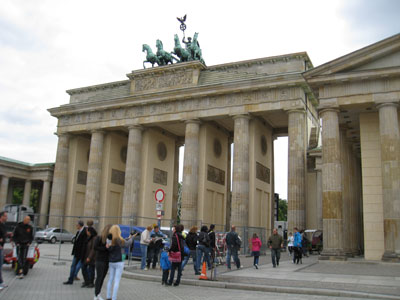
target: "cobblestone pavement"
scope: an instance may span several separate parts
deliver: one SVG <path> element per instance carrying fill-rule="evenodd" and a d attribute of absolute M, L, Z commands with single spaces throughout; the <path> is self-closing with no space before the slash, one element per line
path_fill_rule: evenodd
<path fill-rule="evenodd" d="M 71 286 L 66 286 L 61 283 L 67 279 L 69 268 L 69 262 L 65 265 L 53 265 L 54 260 L 42 258 L 39 261 L 24 279 L 16 279 L 10 267 L 5 265 L 3 269 L 3 274 L 5 282 L 10 286 L 0 292 L 0 300 L 50 300 L 93 299 L 93 289 L 80 288 L 81 281 L 76 282 Z M 135 299 L 225 299 L 233 300 L 238 299 L 293 299 L 294 295 L 279 293 L 270 293 L 239 290 L 233 290 L 213 288 L 180 285 L 179 287 L 163 287 L 159 282 L 147 282 L 122 278 L 119 291 L 118 299 L 122 300 Z M 295 299 L 350 299 L 352 298 L 322 297 L 306 295 L 296 295 Z M 102 295 L 105 299 L 106 287 L 103 286 Z"/>

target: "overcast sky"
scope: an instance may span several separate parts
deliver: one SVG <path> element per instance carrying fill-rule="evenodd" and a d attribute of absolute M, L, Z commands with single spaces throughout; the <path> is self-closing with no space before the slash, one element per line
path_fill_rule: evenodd
<path fill-rule="evenodd" d="M 173 49 L 173 34 L 181 34 L 176 18 L 187 14 L 187 36 L 192 36 L 195 31 L 199 33 L 199 39 L 206 64 L 212 65 L 302 51 L 306 51 L 316 66 L 400 32 L 400 0 L 302 1 L 231 1 L 103 1 L 71 0 L 65 1 L 1 0 L 0 11 L 0 156 L 34 163 L 55 161 L 57 138 L 53 134 L 56 130 L 57 119 L 51 117 L 46 109 L 68 103 L 69 99 L 64 90 L 126 79 L 125 73 L 141 68 L 144 57 L 141 44 L 146 43 L 155 48 L 155 39 L 162 39 L 165 49 Z M 276 147 L 276 191 L 286 198 L 287 154 L 287 139 L 282 139 Z"/>

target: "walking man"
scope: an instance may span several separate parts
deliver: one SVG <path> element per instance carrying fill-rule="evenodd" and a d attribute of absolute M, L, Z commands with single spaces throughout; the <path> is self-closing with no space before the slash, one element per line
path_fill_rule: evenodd
<path fill-rule="evenodd" d="M 267 244 L 269 247 L 271 251 L 271 255 L 273 267 L 279 266 L 280 254 L 281 249 L 283 246 L 283 240 L 282 236 L 278 234 L 277 228 L 273 228 L 273 233 L 269 238 L 267 242 Z"/>
<path fill-rule="evenodd" d="M 237 269 L 241 269 L 241 264 L 240 260 L 238 256 L 238 252 L 240 249 L 241 245 L 241 241 L 237 233 L 236 232 L 236 228 L 233 224 L 231 227 L 231 231 L 226 235 L 227 253 L 227 259 L 226 257 L 227 267 L 229 269 L 231 269 L 231 256 L 232 256 L 237 267 Z"/>
<path fill-rule="evenodd" d="M 76 226 L 77 226 L 77 232 L 74 241 L 74 243 L 72 251 L 73 258 L 70 270 L 70 274 L 68 279 L 64 284 L 71 285 L 82 265 L 82 260 L 84 255 L 85 245 L 86 247 L 87 236 L 83 221 L 79 220 Z"/>
<path fill-rule="evenodd" d="M 33 227 L 29 224 L 31 220 L 29 216 L 25 216 L 22 222 L 18 223 L 14 231 L 13 236 L 13 241 L 17 248 L 18 263 L 17 266 L 17 275 L 19 279 L 23 279 L 23 269 L 26 262 L 26 258 L 29 247 L 33 240 Z"/>
<path fill-rule="evenodd" d="M 0 213 L 0 291 L 8 286 L 6 284 L 5 285 L 2 276 L 3 254 L 3 250 L 6 239 L 6 232 L 5 225 L 4 225 L 7 220 L 8 217 L 7 212 L 3 211 L 1 212 Z"/>

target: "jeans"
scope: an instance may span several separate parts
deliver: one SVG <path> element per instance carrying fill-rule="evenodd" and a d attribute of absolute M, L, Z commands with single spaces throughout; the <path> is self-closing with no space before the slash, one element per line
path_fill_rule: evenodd
<path fill-rule="evenodd" d="M 182 271 L 182 267 L 181 269 L 182 263 L 180 262 L 176 262 L 178 263 L 172 263 L 171 265 L 171 269 L 169 281 L 169 284 L 172 284 L 174 277 L 176 268 L 178 271 L 177 278 L 175 282 L 177 284 L 181 283 L 180 282 Z"/>
<path fill-rule="evenodd" d="M 4 259 L 3 256 L 3 248 L 1 248 L 0 251 L 0 285 L 3 284 L 2 272 L 3 260 Z"/>
<path fill-rule="evenodd" d="M 237 267 L 239 269 L 241 265 L 240 260 L 238 256 L 238 249 L 235 247 L 230 247 L 228 246 L 227 252 L 227 256 L 226 261 L 228 270 L 229 269 L 231 269 L 231 256 L 232 256 Z"/>
<path fill-rule="evenodd" d="M 272 247 L 271 252 L 272 263 L 274 267 L 277 265 L 279 265 L 280 255 L 280 251 L 282 250 L 278 249 L 273 249 Z"/>
<path fill-rule="evenodd" d="M 260 253 L 260 251 L 253 251 L 252 254 L 254 257 L 253 265 L 258 265 Z"/>
<path fill-rule="evenodd" d="M 74 256 L 72 260 L 72 263 L 70 269 L 70 274 L 68 279 L 69 280 L 67 281 L 72 283 L 74 279 L 79 271 L 78 266 L 80 269 L 81 264 L 81 260 L 78 258 L 77 258 Z"/>
<path fill-rule="evenodd" d="M 184 259 L 182 263 L 182 270 L 183 272 L 184 268 L 188 262 L 190 258 L 192 256 L 193 266 L 195 273 L 197 273 L 199 272 L 197 262 L 197 251 L 195 250 L 190 250 L 190 254 L 184 257 Z"/>
<path fill-rule="evenodd" d="M 97 274 L 95 284 L 95 296 L 97 296 L 100 294 L 103 283 L 105 278 L 108 271 L 109 265 L 108 267 L 108 262 L 101 261 L 97 261 L 95 262 L 96 274 Z"/>
<path fill-rule="evenodd" d="M 212 266 L 209 255 L 209 248 L 205 246 L 200 244 L 201 245 L 197 245 L 196 255 L 197 257 L 197 261 L 196 266 L 197 270 L 200 270 L 202 262 L 204 262 L 204 259 L 207 263 L 207 265 L 210 270 Z M 204 254 L 204 258 L 203 261 L 202 260 Z"/>
<path fill-rule="evenodd" d="M 95 272 L 95 266 L 90 264 L 83 264 L 82 267 L 82 272 L 85 284 L 93 284 L 94 280 Z"/>
<path fill-rule="evenodd" d="M 166 284 L 168 280 L 169 270 L 170 269 L 165 269 L 167 270 L 163 270 L 162 281 L 163 285 L 165 282 Z"/>
<path fill-rule="evenodd" d="M 117 300 L 118 289 L 124 266 L 124 262 L 117 262 L 111 263 L 110 261 L 109 266 L 110 273 L 107 288 L 107 299 Z M 114 281 L 114 286 L 113 284 Z"/>
<path fill-rule="evenodd" d="M 148 248 L 147 259 L 147 267 L 150 268 L 150 264 L 152 264 L 152 267 L 153 269 L 156 268 L 156 265 L 158 261 L 158 257 L 160 250 L 160 248 L 156 247 L 150 247 L 152 248 Z"/>
<path fill-rule="evenodd" d="M 18 262 L 17 269 L 16 273 L 18 274 L 22 273 L 22 271 L 26 262 L 27 251 L 28 251 L 29 246 L 26 244 L 21 244 L 17 246 L 17 252 Z"/>
<path fill-rule="evenodd" d="M 147 254 L 148 245 L 144 244 L 140 244 L 141 254 L 141 268 L 142 270 L 145 269 L 146 266 Z"/>

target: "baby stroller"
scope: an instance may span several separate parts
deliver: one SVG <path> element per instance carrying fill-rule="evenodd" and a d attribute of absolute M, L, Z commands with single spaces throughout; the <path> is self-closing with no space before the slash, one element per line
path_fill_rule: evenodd
<path fill-rule="evenodd" d="M 300 247 L 293 247 L 293 263 L 298 264 L 299 264 L 299 261 L 301 265 L 302 263 L 302 248 Z"/>
<path fill-rule="evenodd" d="M 225 238 L 225 234 L 223 233 L 216 233 L 216 242 L 215 261 L 216 265 L 221 265 L 225 264 L 226 248 Z"/>

